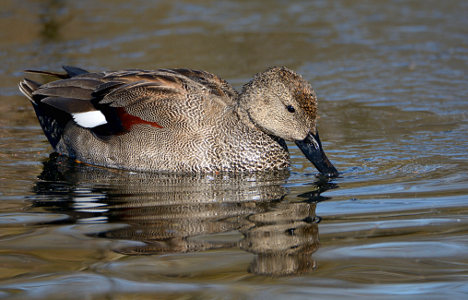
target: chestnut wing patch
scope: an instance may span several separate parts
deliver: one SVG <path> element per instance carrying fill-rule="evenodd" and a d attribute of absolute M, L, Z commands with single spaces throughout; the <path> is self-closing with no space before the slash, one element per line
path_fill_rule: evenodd
<path fill-rule="evenodd" d="M 163 128 L 162 126 L 155 122 L 148 121 L 144 120 L 139 117 L 130 114 L 122 107 L 118 107 L 117 109 L 117 113 L 121 122 L 122 128 L 124 132 L 129 132 L 133 125 L 140 124 L 144 124 L 149 125 L 156 128 Z"/>

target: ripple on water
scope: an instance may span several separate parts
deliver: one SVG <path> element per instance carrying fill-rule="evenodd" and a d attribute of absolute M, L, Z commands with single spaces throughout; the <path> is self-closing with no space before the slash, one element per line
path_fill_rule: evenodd
<path fill-rule="evenodd" d="M 358 257 L 364 257 L 368 258 L 372 257 L 379 258 L 386 258 L 390 259 L 395 258 L 414 258 L 418 259 L 431 258 L 447 258 L 449 257 L 453 259 L 460 258 L 466 255 L 468 248 L 466 238 L 460 236 L 461 242 L 448 242 L 443 239 L 439 241 L 417 241 L 395 242 L 373 243 L 369 245 L 359 245 L 355 246 L 341 247 L 338 249 L 328 249 L 319 255 L 321 257 L 331 259 L 338 259 Z"/>
<path fill-rule="evenodd" d="M 60 214 L 38 213 L 2 213 L 0 216 L 0 224 L 4 226 L 6 225 L 13 226 L 30 224 L 47 223 L 62 221 L 69 219 L 69 216 L 66 214 Z"/>

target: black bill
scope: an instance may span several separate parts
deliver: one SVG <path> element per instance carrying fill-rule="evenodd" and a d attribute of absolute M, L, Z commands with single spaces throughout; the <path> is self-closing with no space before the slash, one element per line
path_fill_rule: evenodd
<path fill-rule="evenodd" d="M 304 140 L 295 142 L 298 147 L 299 147 L 306 157 L 308 159 L 309 159 L 321 174 L 328 177 L 338 177 L 339 173 L 329 160 L 323 150 L 319 136 L 317 131 L 315 135 L 310 132 Z"/>

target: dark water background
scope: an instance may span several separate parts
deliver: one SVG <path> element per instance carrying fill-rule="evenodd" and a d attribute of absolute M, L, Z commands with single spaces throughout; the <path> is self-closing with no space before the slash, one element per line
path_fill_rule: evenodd
<path fill-rule="evenodd" d="M 468 1 L 84 1 L 2 1 L 0 13 L 0 298 L 30 299 L 297 299 L 350 297 L 376 299 L 465 299 L 468 292 L 468 101 Z M 265 176 L 220 177 L 198 176 L 176 177 L 129 173 L 83 166 L 56 159 L 48 160 L 51 150 L 26 99 L 16 89 L 25 68 L 59 70 L 61 65 L 74 65 L 96 71 L 129 68 L 189 67 L 207 70 L 223 77 L 238 89 L 256 73 L 272 65 L 285 65 L 300 72 L 316 90 L 320 101 L 320 134 L 328 155 L 343 176 L 330 182 L 320 182 L 314 175 L 316 171 L 291 144 L 293 166 L 290 173 Z"/>

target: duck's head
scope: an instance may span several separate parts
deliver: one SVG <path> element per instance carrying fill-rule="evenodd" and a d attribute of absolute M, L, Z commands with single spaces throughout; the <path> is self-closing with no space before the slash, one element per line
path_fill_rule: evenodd
<path fill-rule="evenodd" d="M 317 116 L 317 98 L 315 93 L 308 82 L 295 72 L 284 67 L 273 67 L 255 76 L 252 81 L 246 84 L 240 97 L 240 105 L 247 113 L 251 121 L 260 129 L 269 134 L 288 141 L 294 141 L 306 156 L 322 174 L 332 178 L 338 176 L 338 172 L 325 155 L 320 141 L 316 124 Z"/>

